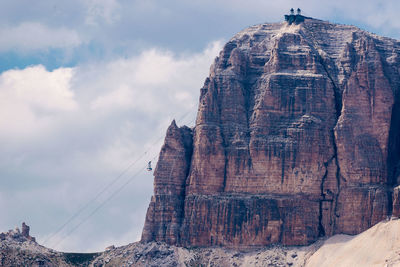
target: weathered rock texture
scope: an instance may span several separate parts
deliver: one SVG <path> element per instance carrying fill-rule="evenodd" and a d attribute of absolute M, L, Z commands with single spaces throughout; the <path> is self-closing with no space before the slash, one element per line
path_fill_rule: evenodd
<path fill-rule="evenodd" d="M 23 242 L 28 241 L 36 242 L 36 241 L 35 237 L 30 236 L 29 231 L 30 231 L 30 227 L 23 222 L 22 225 L 22 233 L 18 227 L 17 226 L 14 230 L 10 230 L 7 232 L 0 233 L 0 241 L 5 240 L 11 240 L 19 242 Z"/>
<path fill-rule="evenodd" d="M 174 121 L 168 130 L 155 173 L 154 192 L 147 214 L 141 241 L 160 241 L 183 246 L 221 246 L 244 248 L 279 243 L 287 245 L 306 245 L 325 235 L 360 233 L 388 216 L 393 210 L 399 214 L 399 194 L 396 190 L 392 200 L 392 188 L 399 184 L 400 134 L 400 107 L 399 103 L 400 81 L 400 42 L 391 39 L 380 37 L 351 26 L 334 24 L 309 18 L 298 24 L 278 23 L 253 26 L 237 34 L 225 46 L 215 61 L 201 91 L 197 120 L 194 129 L 178 128 Z"/>
<path fill-rule="evenodd" d="M 30 266 L 34 267 L 38 266 L 49 267 L 66 267 L 89 266 L 90 262 L 100 255 L 100 253 L 62 253 L 39 245 L 35 240 L 35 238 L 29 235 L 30 228 L 23 222 L 21 232 L 18 227 L 13 230 L 9 230 L 8 232 L 0 233 L 0 266 L 5 267 L 26 266 Z"/>

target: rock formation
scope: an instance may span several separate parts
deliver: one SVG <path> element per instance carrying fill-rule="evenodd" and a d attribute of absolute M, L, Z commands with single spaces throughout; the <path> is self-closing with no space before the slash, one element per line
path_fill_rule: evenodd
<path fill-rule="evenodd" d="M 22 243 L 23 242 L 29 241 L 36 242 L 36 241 L 35 237 L 30 236 L 29 231 L 30 231 L 30 227 L 23 222 L 22 225 L 22 233 L 18 227 L 17 227 L 13 230 L 9 230 L 8 232 L 0 233 L 0 240 L 10 240 Z"/>
<path fill-rule="evenodd" d="M 220 246 L 243 248 L 279 243 L 286 245 L 304 245 L 312 243 L 320 236 L 339 234 L 357 234 L 386 218 L 394 210 L 399 216 L 399 189 L 391 190 L 399 184 L 400 134 L 400 73 L 400 42 L 372 34 L 353 26 L 340 25 L 305 17 L 301 23 L 282 23 L 257 25 L 244 30 L 233 37 L 224 47 L 212 66 L 201 92 L 196 123 L 193 129 L 185 127 L 178 128 L 174 121 L 169 127 L 154 175 L 154 195 L 149 206 L 142 236 L 142 242 L 159 241 L 182 246 Z"/>
<path fill-rule="evenodd" d="M 101 255 L 101 253 L 68 253 L 58 252 L 40 245 L 35 240 L 35 238 L 29 235 L 30 227 L 24 223 L 22 223 L 22 231 L 18 227 L 13 230 L 9 230 L 8 232 L 0 233 L 0 266 L 4 267 L 27 266 L 37 267 L 41 266 L 46 267 L 70 267 L 87 266 L 97 257 Z M 89 265 L 94 267 L 101 266 L 105 266 L 103 265 Z"/>

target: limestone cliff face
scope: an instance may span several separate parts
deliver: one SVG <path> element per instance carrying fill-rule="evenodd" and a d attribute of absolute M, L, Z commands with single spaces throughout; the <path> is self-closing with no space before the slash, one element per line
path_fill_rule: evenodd
<path fill-rule="evenodd" d="M 197 120 L 194 129 L 180 128 L 173 122 L 168 131 L 155 173 L 155 190 L 147 214 L 142 241 L 161 241 L 182 246 L 205 246 L 218 245 L 241 248 L 279 243 L 287 245 L 304 245 L 313 242 L 320 236 L 342 233 L 355 234 L 365 230 L 391 214 L 392 209 L 398 214 L 399 198 L 398 190 L 392 195 L 392 188 L 399 184 L 400 134 L 400 109 L 399 105 L 400 79 L 400 45 L 398 41 L 373 35 L 353 26 L 339 25 L 305 17 L 304 23 L 296 24 L 281 23 L 256 25 L 240 32 L 227 43 L 215 61 L 201 91 Z"/>
<path fill-rule="evenodd" d="M 162 241 L 172 244 L 178 244 L 184 212 L 183 208 L 185 199 L 185 182 L 189 170 L 192 151 L 192 133 L 191 128 L 185 127 L 178 128 L 174 120 L 168 129 L 164 144 L 160 153 L 158 164 L 154 172 L 155 177 L 157 177 L 154 181 L 154 193 L 149 206 L 146 218 L 146 222 L 143 231 L 143 236 L 142 240 L 149 241 L 155 240 Z"/>

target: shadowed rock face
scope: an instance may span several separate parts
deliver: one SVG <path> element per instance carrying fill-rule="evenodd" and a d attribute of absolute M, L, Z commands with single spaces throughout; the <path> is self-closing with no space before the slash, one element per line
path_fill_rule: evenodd
<path fill-rule="evenodd" d="M 338 234 L 358 234 L 390 215 L 393 209 L 398 214 L 399 195 L 396 190 L 392 197 L 392 188 L 399 184 L 400 135 L 399 90 L 400 42 L 368 33 L 353 26 L 338 25 L 306 17 L 299 25 L 286 23 L 257 25 L 240 32 L 227 43 L 215 61 L 201 91 L 197 120 L 194 129 L 180 128 L 173 122 L 168 131 L 155 174 L 155 190 L 147 214 L 142 241 L 164 241 L 170 244 L 186 246 L 210 246 L 215 245 L 242 248 L 279 243 L 287 245 L 304 245 L 313 242 L 320 236 Z"/>

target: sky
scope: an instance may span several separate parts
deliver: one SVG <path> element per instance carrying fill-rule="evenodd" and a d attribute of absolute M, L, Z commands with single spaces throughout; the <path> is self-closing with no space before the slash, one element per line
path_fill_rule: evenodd
<path fill-rule="evenodd" d="M 400 39 L 399 1 L 393 0 L 380 1 L 310 0 L 306 1 L 228 0 L 68 0 L 2 0 L 0 4 L 0 208 L 2 212 L 0 219 L 0 232 L 13 229 L 24 221 L 31 227 L 31 235 L 36 237 L 39 243 L 61 251 L 101 251 L 109 245 L 123 245 L 139 240 L 153 188 L 153 175 L 145 169 L 148 160 L 156 163 L 166 130 L 173 118 L 180 125 L 194 126 L 199 93 L 213 61 L 224 44 L 237 32 L 251 25 L 268 22 L 281 22 L 290 8 L 300 7 L 305 15 L 342 24 L 352 24 L 374 33 Z"/>

